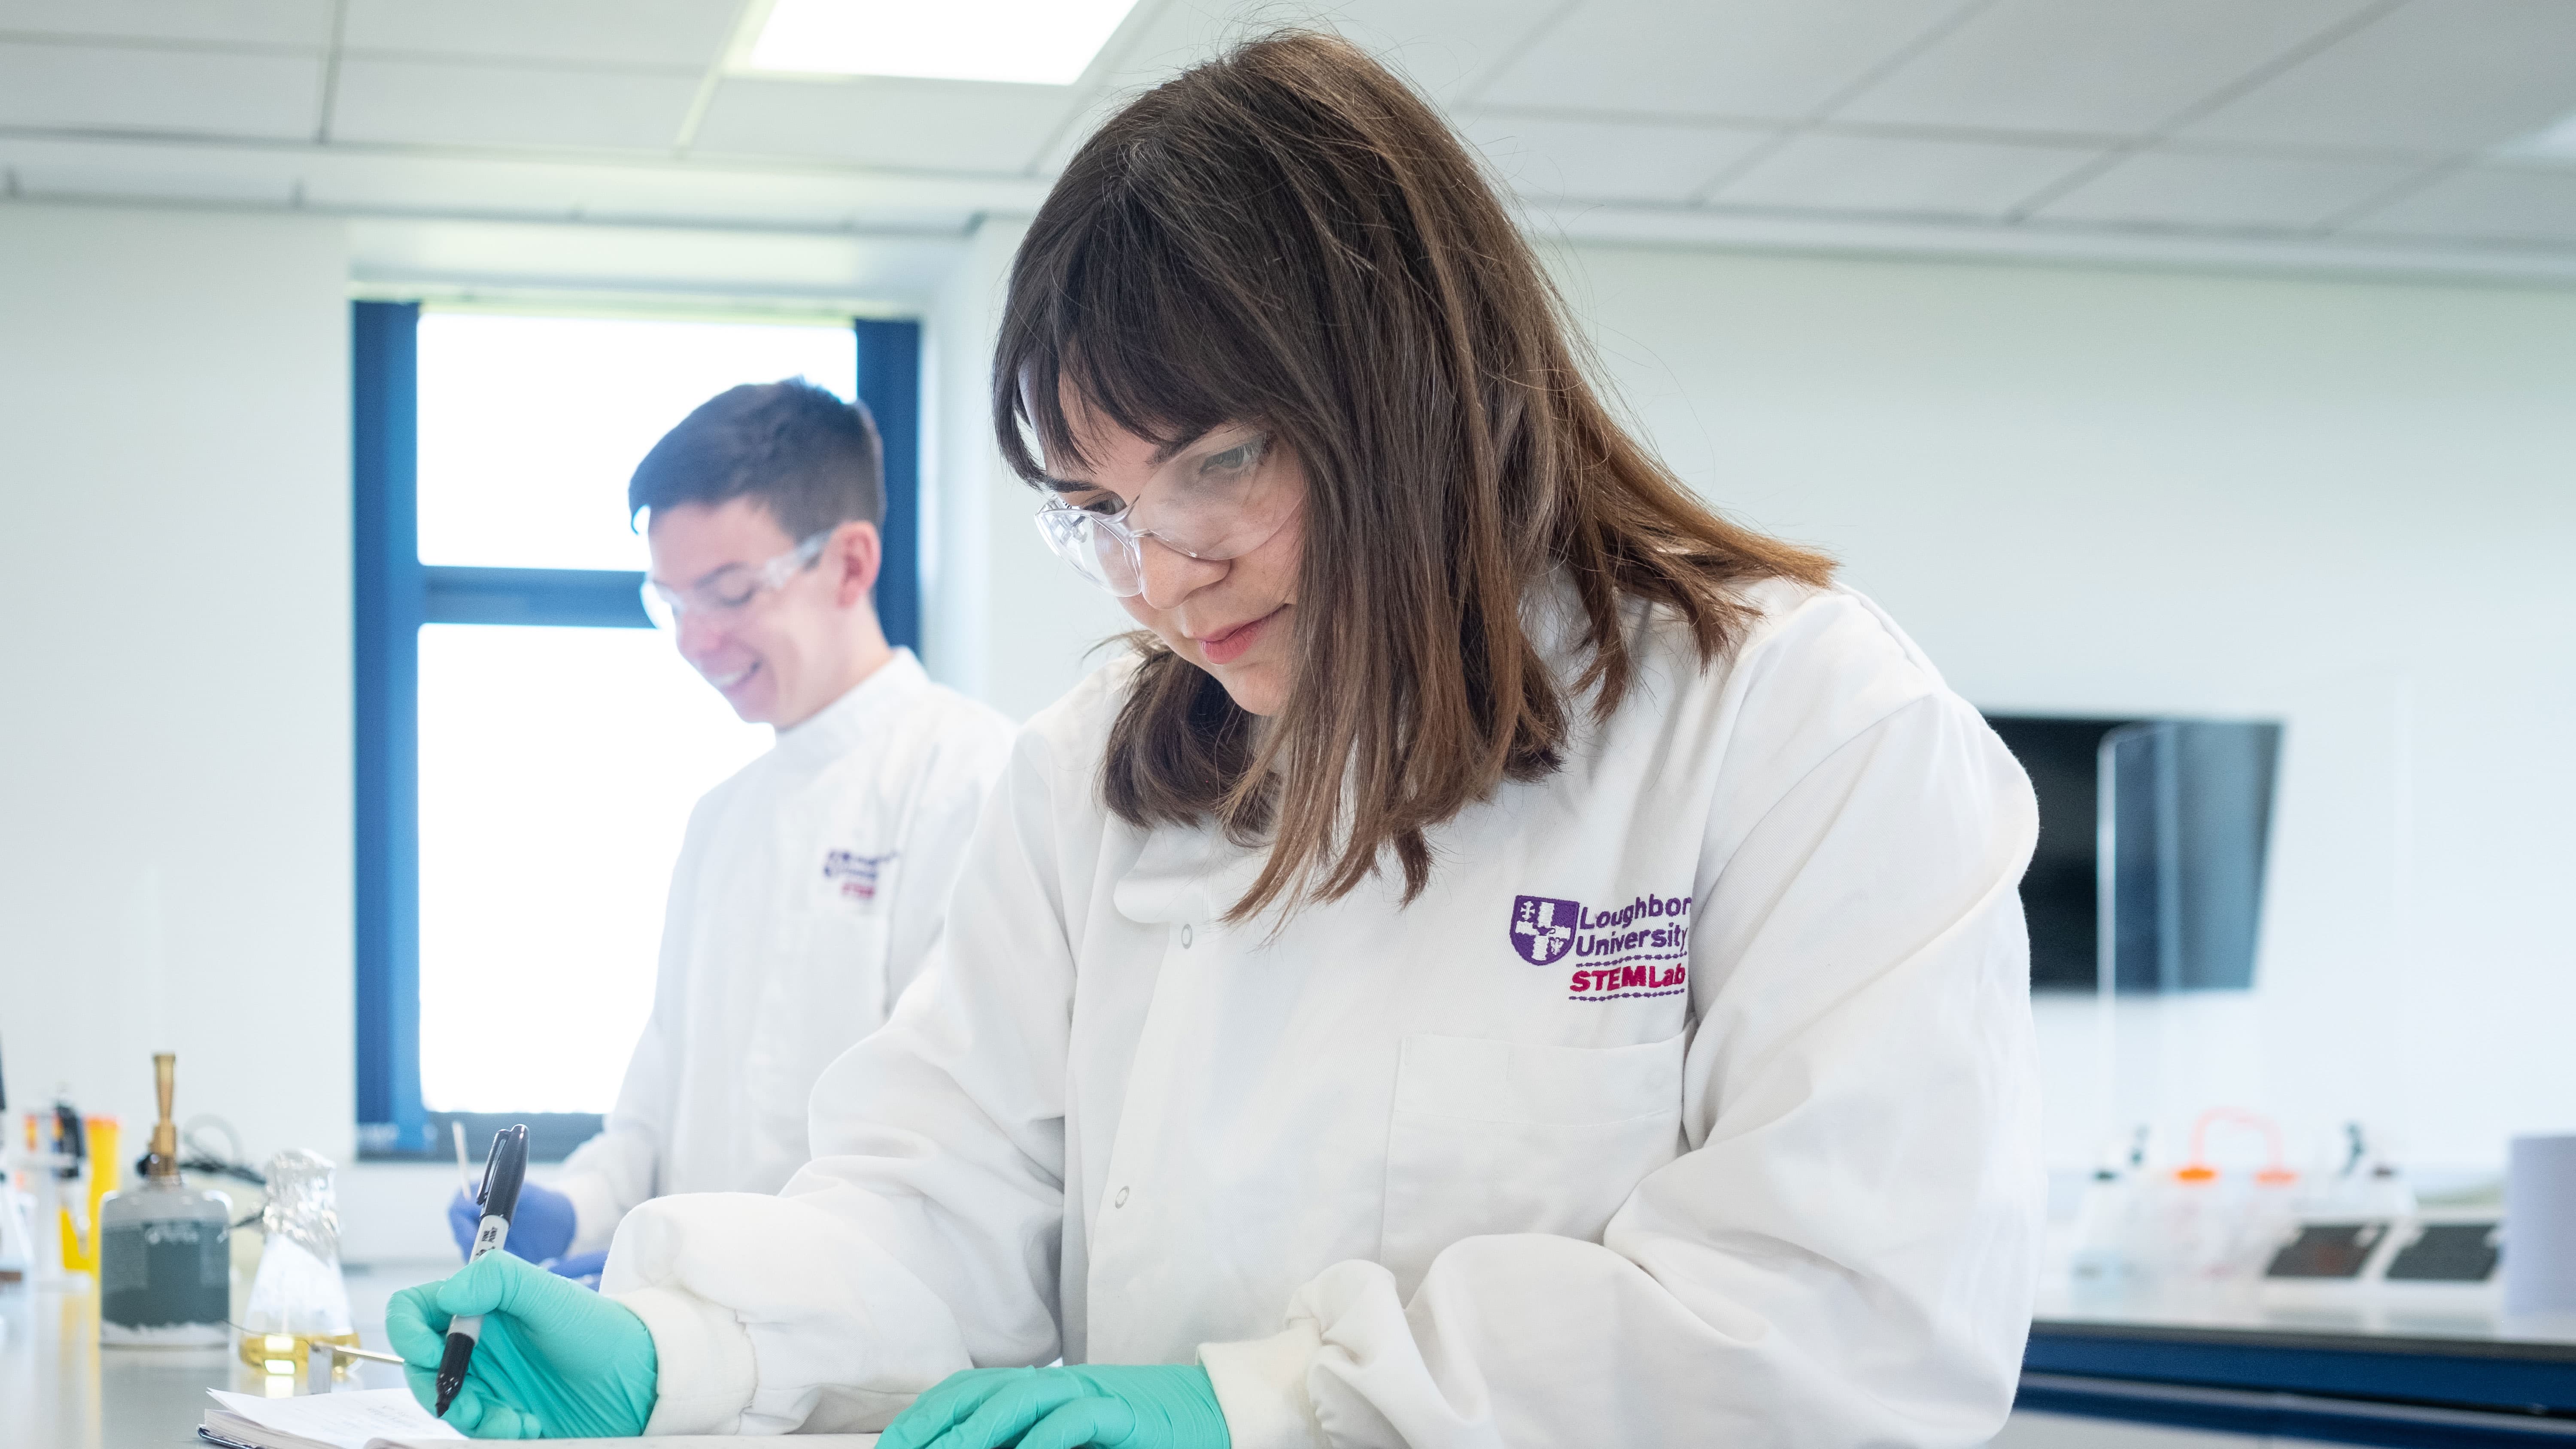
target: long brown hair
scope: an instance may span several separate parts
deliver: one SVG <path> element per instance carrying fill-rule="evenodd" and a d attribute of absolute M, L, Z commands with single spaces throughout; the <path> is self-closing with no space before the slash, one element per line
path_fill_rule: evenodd
<path fill-rule="evenodd" d="M 1471 154 L 1429 104 L 1360 50 L 1331 36 L 1290 30 L 1251 41 L 1140 96 L 1086 141 L 1040 209 L 1014 261 L 993 371 L 995 426 L 1005 459 L 1032 484 L 1047 476 L 1023 429 L 1052 457 L 1083 460 L 1059 386 L 1126 431 L 1168 446 L 1234 421 L 1270 427 L 1293 446 L 1308 475 L 1290 687 L 1282 711 L 1260 730 L 1214 678 L 1144 635 L 1134 684 L 1111 733 L 1101 783 L 1107 808 L 1137 826 L 1218 821 L 1238 843 L 1271 842 L 1266 866 L 1229 919 L 1347 895 L 1392 851 L 1412 900 L 1433 868 L 1425 833 L 1508 780 L 1539 779 L 1561 765 L 1576 695 L 1603 719 L 1622 701 L 1636 669 L 1621 618 L 1622 596 L 1665 606 L 1689 626 L 1705 663 L 1729 647 L 1748 619 L 1736 590 L 1769 576 L 1823 583 L 1830 561 L 1721 519 L 1619 426 L 1582 374 L 1561 301 Z M 1571 681 L 1554 678 L 1523 621 L 1523 598 L 1553 573 L 1581 599 L 1585 668 Z"/>

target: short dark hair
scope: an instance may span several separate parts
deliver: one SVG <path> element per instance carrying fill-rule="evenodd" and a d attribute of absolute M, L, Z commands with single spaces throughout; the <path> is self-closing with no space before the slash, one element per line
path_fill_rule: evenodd
<path fill-rule="evenodd" d="M 798 377 L 772 383 L 735 386 L 700 405 L 656 443 L 631 475 L 627 496 L 630 522 L 641 510 L 659 511 L 683 504 L 717 505 L 742 496 L 758 500 L 790 537 L 800 541 L 854 519 L 881 525 L 885 510 L 881 444 L 875 425 L 863 404 L 848 402 Z"/>

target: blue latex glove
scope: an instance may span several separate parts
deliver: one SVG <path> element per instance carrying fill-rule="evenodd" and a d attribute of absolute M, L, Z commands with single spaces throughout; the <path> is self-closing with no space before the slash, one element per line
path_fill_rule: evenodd
<path fill-rule="evenodd" d="M 600 1250 L 543 1261 L 540 1266 L 551 1272 L 593 1290 L 598 1289 L 608 1250 Z"/>
<path fill-rule="evenodd" d="M 659 1362 L 650 1332 L 631 1309 L 509 1254 L 495 1251 L 442 1282 L 401 1290 L 388 1303 L 385 1333 L 405 1362 L 406 1382 L 417 1401 L 435 1410 L 435 1374 L 451 1315 L 483 1313 L 480 1336 L 464 1385 L 449 1409 L 447 1423 L 477 1438 L 630 1437 L 642 1433 L 655 1401 Z"/>
<path fill-rule="evenodd" d="M 529 1180 L 524 1182 L 510 1220 L 510 1232 L 504 1243 L 505 1250 L 534 1263 L 562 1256 L 571 1245 L 577 1228 L 575 1205 L 567 1195 Z M 462 1258 L 469 1253 L 481 1219 L 480 1208 L 460 1188 L 447 1207 L 451 1230 Z"/>
<path fill-rule="evenodd" d="M 1090 1445 L 1111 1449 L 1230 1449 L 1231 1438 L 1207 1373 L 1198 1366 L 1086 1365 L 1044 1368 L 973 1369 L 952 1374 L 917 1399 L 885 1430 L 877 1449 L 1062 1449 Z"/>

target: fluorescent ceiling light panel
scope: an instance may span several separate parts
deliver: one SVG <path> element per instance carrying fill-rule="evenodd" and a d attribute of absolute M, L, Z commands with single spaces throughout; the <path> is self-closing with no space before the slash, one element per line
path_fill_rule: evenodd
<path fill-rule="evenodd" d="M 882 76 L 1066 85 L 1078 79 L 1133 6 L 1136 0 L 775 0 L 748 57 L 748 69 L 757 71 Z"/>

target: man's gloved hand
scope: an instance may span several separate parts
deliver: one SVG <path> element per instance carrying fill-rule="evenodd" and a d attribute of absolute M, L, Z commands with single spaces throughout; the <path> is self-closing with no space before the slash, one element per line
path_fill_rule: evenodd
<path fill-rule="evenodd" d="M 451 1316 L 485 1314 L 465 1384 L 451 1405 L 446 1422 L 476 1438 L 627 1437 L 641 1434 L 656 1400 L 657 1354 L 650 1332 L 633 1310 L 507 1253 L 491 1253 L 444 1281 L 403 1290 L 392 1297 L 386 1314 L 386 1337 L 405 1361 L 408 1388 L 425 1407 L 435 1410 L 435 1376 Z"/>
<path fill-rule="evenodd" d="M 1198 1366 L 1088 1365 L 1044 1368 L 974 1369 L 952 1374 L 917 1399 L 884 1431 L 878 1449 L 1071 1449 L 1075 1446 L 1100 1446 L 1104 1449 L 1230 1449 L 1230 1435 L 1207 1373 Z"/>
<path fill-rule="evenodd" d="M 596 1290 L 599 1286 L 608 1250 L 600 1250 L 543 1261 L 540 1266 L 583 1287 Z"/>
<path fill-rule="evenodd" d="M 568 1195 L 529 1180 L 523 1183 L 510 1222 L 510 1232 L 504 1244 L 505 1250 L 533 1263 L 561 1257 L 571 1245 L 576 1231 L 576 1208 Z M 461 1256 L 468 1255 L 481 1219 L 481 1209 L 460 1188 L 448 1206 L 449 1222 Z"/>

